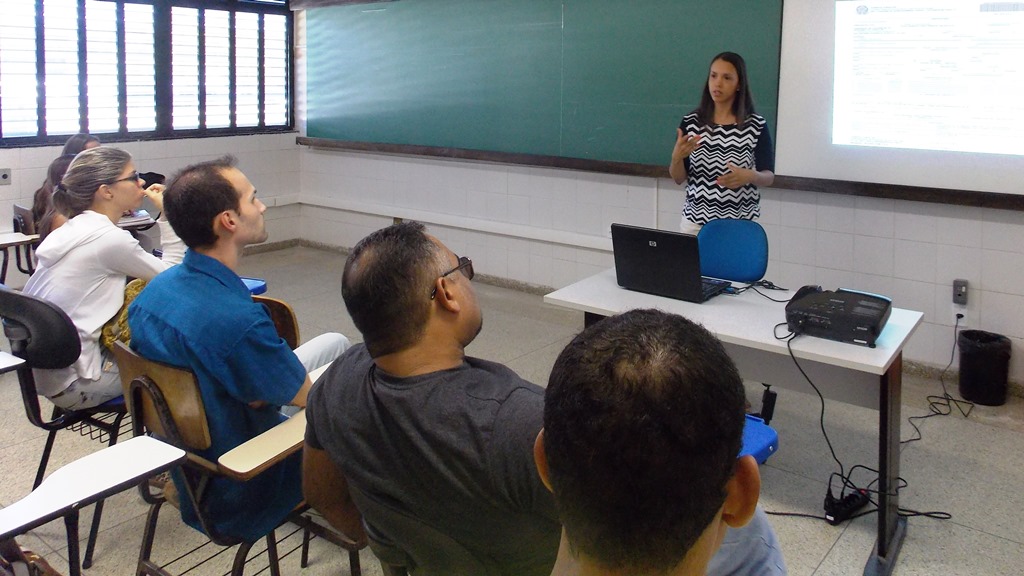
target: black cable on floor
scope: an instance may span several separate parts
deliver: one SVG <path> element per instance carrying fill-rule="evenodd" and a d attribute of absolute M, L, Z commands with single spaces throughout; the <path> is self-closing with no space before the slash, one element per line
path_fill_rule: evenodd
<path fill-rule="evenodd" d="M 824 425 L 825 405 L 824 398 L 820 391 L 807 374 L 796 358 L 792 348 L 791 343 L 799 334 L 791 332 L 788 336 L 779 337 L 777 331 L 780 326 L 785 326 L 787 323 L 779 323 L 774 327 L 773 332 L 777 340 L 785 340 L 789 354 L 795 365 L 817 395 L 819 399 L 820 405 L 819 423 L 821 431 L 832 456 L 840 469 L 840 476 L 845 477 L 844 466 L 837 456 Z"/>
<path fill-rule="evenodd" d="M 774 326 L 773 334 L 777 340 L 785 340 L 790 357 L 801 374 L 818 396 L 820 404 L 819 425 L 832 457 L 839 467 L 839 472 L 834 472 L 829 476 L 827 497 L 831 497 L 833 480 L 838 478 L 842 487 L 838 500 L 842 500 L 847 495 L 848 491 L 864 491 L 868 495 L 868 501 L 876 508 L 851 515 L 847 520 L 853 520 L 879 511 L 877 500 L 869 495 L 876 495 L 880 492 L 872 486 L 878 483 L 879 471 L 868 466 L 858 464 L 851 467 L 848 473 L 836 453 L 824 425 L 825 405 L 824 397 L 796 358 L 791 343 L 800 334 L 791 332 L 787 335 L 778 336 L 779 327 L 788 325 L 784 322 Z M 951 514 L 941 511 L 931 511 L 923 512 L 907 508 L 900 507 L 897 511 L 900 517 L 911 517 L 920 516 L 947 521 L 952 518 Z M 869 482 L 866 488 L 860 488 L 851 479 L 854 473 L 860 468 L 874 475 L 874 479 Z M 767 514 L 782 516 L 804 517 L 813 519 L 828 520 L 823 516 L 791 512 L 770 512 L 766 510 Z M 897 477 L 896 494 L 909 485 L 903 477 Z M 944 396 L 955 402 L 964 402 L 950 398 L 940 376 L 943 387 Z M 913 418 L 925 418 L 930 416 L 921 416 Z M 951 357 L 947 370 L 952 363 Z"/>
<path fill-rule="evenodd" d="M 955 405 L 964 418 L 970 415 L 975 403 L 955 398 L 948 393 L 944 379 L 953 362 L 956 348 L 959 322 L 963 315 L 958 314 L 953 329 L 953 342 L 949 361 L 940 374 L 940 384 L 943 392 L 941 396 L 933 395 L 927 395 L 929 413 L 921 416 L 913 416 L 908 418 L 908 423 L 915 429 L 915 437 L 899 442 L 904 445 L 922 439 L 922 433 L 915 420 L 922 420 L 936 416 L 946 416 L 952 414 L 952 406 Z M 964 405 L 968 406 L 965 412 Z"/>

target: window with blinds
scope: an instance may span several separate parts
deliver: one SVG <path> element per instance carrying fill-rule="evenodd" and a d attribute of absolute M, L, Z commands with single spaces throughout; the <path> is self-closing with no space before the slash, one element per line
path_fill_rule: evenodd
<path fill-rule="evenodd" d="M 286 0 L 0 0 L 0 136 L 4 145 L 29 145 L 62 142 L 68 135 L 83 131 L 105 136 L 104 140 L 149 136 L 182 137 L 285 130 L 292 128 L 291 16 Z"/>

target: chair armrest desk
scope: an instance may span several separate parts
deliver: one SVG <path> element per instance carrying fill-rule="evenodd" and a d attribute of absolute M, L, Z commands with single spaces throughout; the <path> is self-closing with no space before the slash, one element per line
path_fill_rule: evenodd
<path fill-rule="evenodd" d="M 301 410 L 284 422 L 225 453 L 217 460 L 218 467 L 222 473 L 236 480 L 244 481 L 251 478 L 299 450 L 303 444 L 306 424 L 305 410 Z M 330 365 L 318 368 L 309 374 L 310 380 L 315 381 Z"/>

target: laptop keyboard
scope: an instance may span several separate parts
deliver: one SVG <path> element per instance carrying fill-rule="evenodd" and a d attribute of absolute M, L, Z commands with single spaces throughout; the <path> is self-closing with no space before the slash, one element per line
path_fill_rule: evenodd
<path fill-rule="evenodd" d="M 703 300 L 707 300 L 712 297 L 718 294 L 731 285 L 729 282 L 721 280 L 702 277 L 702 284 Z"/>

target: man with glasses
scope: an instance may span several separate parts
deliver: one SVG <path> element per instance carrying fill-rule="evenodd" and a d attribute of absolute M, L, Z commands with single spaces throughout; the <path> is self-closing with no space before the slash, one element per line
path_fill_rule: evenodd
<path fill-rule="evenodd" d="M 235 165 L 234 157 L 224 158 L 187 167 L 174 177 L 164 194 L 164 210 L 171 226 L 189 248 L 181 265 L 151 281 L 128 309 L 132 348 L 146 358 L 189 369 L 197 375 L 210 429 L 212 446 L 199 454 L 214 463 L 222 454 L 284 421 L 280 405 L 304 406 L 311 383 L 307 373 L 336 359 L 348 346 L 348 340 L 340 334 L 329 333 L 318 336 L 292 351 L 278 334 L 269 315 L 262 305 L 253 301 L 249 291 L 236 272 L 244 247 L 267 240 L 264 218 L 265 206 L 257 197 L 255 187 Z M 244 483 L 216 477 L 207 488 L 207 514 L 221 535 L 253 542 L 277 526 L 301 501 L 300 458 L 296 455 Z M 193 527 L 202 529 L 187 500 L 182 499 L 182 518 Z"/>
<path fill-rule="evenodd" d="M 306 500 L 340 530 L 354 539 L 367 535 L 381 562 L 404 566 L 418 575 L 495 574 L 548 576 L 555 562 L 561 529 L 552 495 L 544 486 L 534 466 L 533 447 L 543 422 L 544 390 L 497 363 L 465 356 L 465 348 L 481 330 L 482 317 L 472 282 L 472 261 L 458 256 L 426 232 L 422 224 L 407 221 L 372 233 L 355 245 L 346 262 L 342 280 L 342 293 L 347 309 L 366 343 L 354 346 L 328 369 L 309 394 L 306 440 L 303 452 L 303 489 Z M 731 551 L 744 566 L 763 566 L 765 556 L 781 556 L 777 549 L 762 543 L 775 538 L 762 517 L 733 538 L 746 544 Z M 784 573 L 722 570 L 709 574 Z"/>

